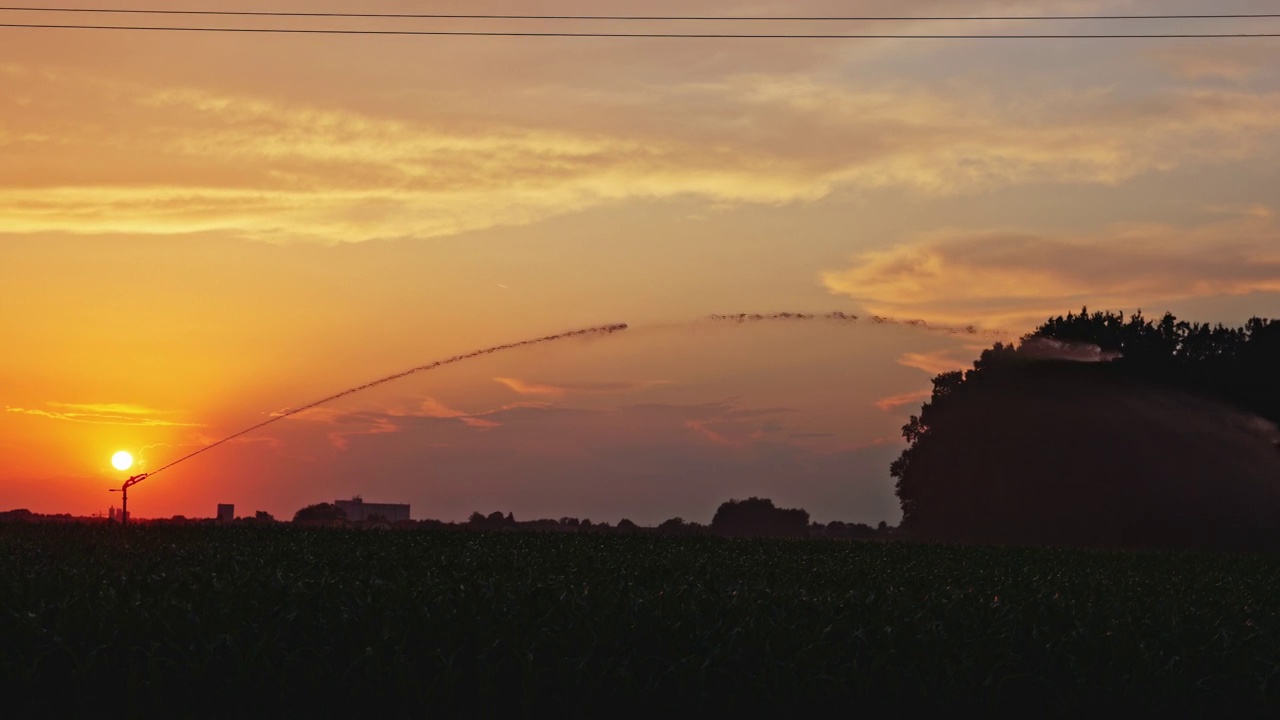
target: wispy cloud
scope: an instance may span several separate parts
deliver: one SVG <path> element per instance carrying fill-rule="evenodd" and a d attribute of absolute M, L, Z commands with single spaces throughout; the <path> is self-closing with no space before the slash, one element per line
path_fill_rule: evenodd
<path fill-rule="evenodd" d="M 349 445 L 349 438 L 356 436 L 385 434 L 399 432 L 400 428 L 390 418 L 375 418 L 369 427 L 357 430 L 332 431 L 326 435 L 332 445 L 339 450 L 347 450 Z"/>
<path fill-rule="evenodd" d="M 468 413 L 449 407 L 434 398 L 426 397 L 421 400 L 415 411 L 406 412 L 392 409 L 390 413 L 395 416 L 412 416 L 446 418 L 463 418 L 468 417 Z"/>
<path fill-rule="evenodd" d="M 883 411 L 889 411 L 896 408 L 917 403 L 921 403 L 929 399 L 932 395 L 932 390 L 922 390 L 919 391 L 901 394 L 881 399 L 875 402 L 875 406 Z"/>
<path fill-rule="evenodd" d="M 556 398 L 571 394 L 609 395 L 634 393 L 653 387 L 672 384 L 671 381 L 662 380 L 650 381 L 581 382 L 551 384 L 527 381 L 515 378 L 497 377 L 495 381 L 506 386 L 514 392 L 521 395 L 542 396 Z"/>
<path fill-rule="evenodd" d="M 1162 47 L 1149 51 L 1148 57 L 1183 80 L 1194 81 L 1216 79 L 1242 84 L 1276 67 L 1280 62 L 1280 53 L 1272 43 L 1250 42 L 1241 44 L 1208 46 L 1201 44 L 1184 44 Z"/>
<path fill-rule="evenodd" d="M 6 406 L 6 412 L 36 416 L 54 420 L 90 424 L 113 425 L 128 425 L 150 427 L 202 427 L 202 424 L 167 420 L 149 416 L 162 412 L 148 408 L 124 404 L 79 404 L 50 402 L 47 406 L 64 409 L 64 411 Z"/>
<path fill-rule="evenodd" d="M 435 237 L 505 225 L 524 225 L 621 201 L 693 198 L 714 207 L 817 201 L 842 188 L 895 187 L 930 194 L 966 193 L 1035 182 L 1114 184 L 1143 173 L 1188 165 L 1246 159 L 1275 146 L 1280 125 L 1280 94 L 1236 88 L 1162 87 L 1137 96 L 1102 87 L 1001 95 L 976 82 L 927 86 L 890 80 L 858 87 L 779 69 L 677 82 L 591 96 L 593 111 L 571 122 L 547 123 L 534 111 L 479 123 L 426 112 L 401 117 L 193 88 L 163 88 L 72 74 L 51 79 L 15 73 L 9 80 L 33 104 L 5 128 L 7 165 L 0 169 L 0 208 L 8 232 L 177 234 L 220 231 L 271 241 L 309 240 L 329 243 L 397 237 Z M 130 124 L 132 133 L 108 124 L 78 124 L 64 113 L 65 96 Z M 674 126 L 665 115 L 672 108 L 697 107 Z M 38 159 L 46 170 L 36 180 L 23 170 Z M 579 100 L 569 88 L 546 89 L 564 100 Z M 89 153 L 92 166 L 76 161 Z"/>
<path fill-rule="evenodd" d="M 265 434 L 250 434 L 224 441 L 229 445 L 264 445 L 273 449 L 280 449 L 284 447 L 284 440 L 275 435 Z M 195 433 L 190 442 L 176 446 L 182 448 L 198 448 L 211 445 L 222 440 L 222 438 L 202 433 Z"/>
<path fill-rule="evenodd" d="M 904 353 L 898 360 L 898 364 L 920 370 L 932 376 L 947 372 L 966 369 L 972 366 L 972 358 L 958 357 L 956 351 L 949 349 L 922 353 L 914 352 Z"/>
<path fill-rule="evenodd" d="M 469 428 L 485 431 L 500 427 L 503 423 L 493 418 L 507 411 L 529 408 L 546 408 L 548 403 L 537 401 L 525 401 L 505 404 L 497 408 L 476 412 L 468 412 L 451 407 L 432 397 L 424 397 L 411 406 L 398 405 L 379 410 L 355 410 L 338 407 L 320 406 L 292 416 L 289 419 L 322 423 L 340 428 L 328 432 L 327 436 L 333 446 L 340 450 L 347 450 L 351 437 L 396 433 L 422 420 L 454 421 Z"/>
<path fill-rule="evenodd" d="M 77 412 L 122 415 L 157 415 L 166 412 L 159 410 L 134 404 L 120 403 L 77 403 L 47 402 L 48 406 Z"/>
<path fill-rule="evenodd" d="M 563 397 L 567 392 L 567 388 L 545 384 L 528 382 L 513 378 L 497 377 L 495 381 L 507 387 L 517 394 L 538 396 L 555 397 Z"/>
<path fill-rule="evenodd" d="M 1269 217 L 1252 215 L 1248 218 L 1194 228 L 1151 226 L 1109 229 L 1093 235 L 1068 237 L 1026 232 L 984 232 L 958 233 L 862 255 L 847 269 L 825 273 L 822 280 L 832 293 L 854 298 L 875 313 L 920 317 L 933 322 L 975 323 L 983 327 L 1022 331 L 1049 317 L 1083 306 L 1132 309 L 1154 301 L 1238 295 L 1256 292 L 1280 292 L 1280 231 Z"/>
<path fill-rule="evenodd" d="M 734 441 L 712 428 L 712 423 L 708 421 L 691 419 L 685 421 L 685 427 L 706 438 L 715 444 L 730 447 L 737 447 L 743 444 L 742 441 Z"/>

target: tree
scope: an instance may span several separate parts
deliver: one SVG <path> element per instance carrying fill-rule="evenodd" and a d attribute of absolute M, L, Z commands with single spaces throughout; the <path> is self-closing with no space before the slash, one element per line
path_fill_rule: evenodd
<path fill-rule="evenodd" d="M 743 536 L 800 537 L 808 535 L 809 513 L 801 509 L 784 509 L 776 508 L 771 500 L 752 497 L 742 501 L 731 500 L 722 504 L 718 509 L 711 523 L 711 530 L 720 535 Z"/>
<path fill-rule="evenodd" d="M 1016 345 L 999 343 L 984 352 L 969 371 L 937 375 L 932 396 L 902 429 L 908 446 L 890 468 L 903 512 L 902 529 L 910 536 L 954 541 L 1033 542 L 1126 546 L 1195 546 L 1256 545 L 1268 531 L 1268 513 L 1280 513 L 1280 501 L 1261 491 L 1280 470 L 1280 456 L 1264 437 L 1266 422 L 1280 419 L 1280 322 L 1255 318 L 1239 329 L 1185 322 L 1168 313 L 1153 321 L 1136 314 L 1090 312 L 1051 318 Z M 1071 360 L 1106 358 L 1111 362 L 1065 362 Z"/>
<path fill-rule="evenodd" d="M 507 527 L 515 527 L 516 525 L 513 515 L 510 512 L 505 515 L 499 511 L 490 512 L 487 516 L 477 510 L 471 514 L 467 523 L 469 528 L 484 530 L 497 530 Z"/>
<path fill-rule="evenodd" d="M 657 527 L 657 531 L 663 534 L 678 535 L 687 534 L 688 530 L 688 526 L 681 517 L 674 517 L 660 523 Z"/>
<path fill-rule="evenodd" d="M 296 512 L 293 519 L 293 523 L 319 525 L 333 525 L 345 523 L 347 518 L 346 513 L 339 507 L 331 503 L 321 503 L 304 507 Z"/>

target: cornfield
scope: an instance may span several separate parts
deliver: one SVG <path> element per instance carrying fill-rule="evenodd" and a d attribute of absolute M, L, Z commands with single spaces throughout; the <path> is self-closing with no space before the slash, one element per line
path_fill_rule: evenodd
<path fill-rule="evenodd" d="M 1280 557 L 1104 552 L 839 542 L 567 534 L 319 530 L 278 527 L 131 527 L 17 524 L 0 527 L 0 678 L 8 706 L 28 715 L 100 714 L 224 716 L 233 712 L 296 714 L 381 711 L 636 714 L 649 711 L 787 713 L 829 708 L 851 712 L 964 710 L 989 712 L 1034 706 L 1049 714 L 1123 709 L 1162 712 L 1280 709 Z"/>

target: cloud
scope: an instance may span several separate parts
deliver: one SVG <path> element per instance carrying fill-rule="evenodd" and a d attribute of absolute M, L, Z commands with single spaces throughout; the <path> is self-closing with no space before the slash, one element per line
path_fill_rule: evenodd
<path fill-rule="evenodd" d="M 637 392 L 654 387 L 675 384 L 671 380 L 653 380 L 651 381 L 625 381 L 603 382 L 589 382 L 567 383 L 562 385 L 566 390 L 573 393 L 606 395 L 613 394 L 625 394 Z"/>
<path fill-rule="evenodd" d="M 358 430 L 336 431 L 328 433 L 327 437 L 332 445 L 339 450 L 347 450 L 349 446 L 349 439 L 357 436 L 382 434 L 399 432 L 400 428 L 390 418 L 376 418 L 369 428 Z"/>
<path fill-rule="evenodd" d="M 670 408 L 680 412 L 692 411 L 692 417 L 686 417 L 683 422 L 684 427 L 715 444 L 730 447 L 742 447 L 765 441 L 778 441 L 785 435 L 783 425 L 777 421 L 778 416 L 798 412 L 794 409 L 782 407 L 746 408 L 737 407 L 729 402 L 690 406 L 640 405 L 630 407 L 657 410 Z"/>
<path fill-rule="evenodd" d="M 1003 94 L 979 83 L 862 82 L 857 87 L 810 72 L 762 69 L 603 91 L 599 88 L 546 87 L 540 104 L 481 119 L 455 117 L 435 103 L 393 114 L 277 99 L 267 95 L 123 82 L 83 72 L 49 77 L 13 74 L 14 92 L 31 97 L 31 107 L 3 122 L 7 163 L 0 170 L 0 208 L 8 232 L 183 234 L 219 231 L 267 241 L 349 242 L 382 238 L 446 236 L 503 225 L 524 225 L 617 202 L 692 198 L 712 207 L 813 202 L 843 188 L 896 187 L 932 194 L 967 193 L 1032 182 L 1114 184 L 1143 173 L 1194 164 L 1241 161 L 1275 149 L 1280 122 L 1280 94 L 1221 88 L 1150 88 L 1141 93 L 1084 87 Z M 573 117 L 543 117 L 558 103 L 587 108 Z M 77 97 L 76 113 L 67 113 L 66 97 Z"/>
<path fill-rule="evenodd" d="M 85 404 L 47 403 L 51 407 L 59 407 L 70 411 L 65 412 L 6 406 L 6 412 L 36 416 L 56 420 L 89 424 L 136 426 L 153 427 L 204 427 L 200 424 L 167 420 L 146 416 L 161 412 L 138 406 L 117 404 Z"/>
<path fill-rule="evenodd" d="M 876 401 L 875 406 L 883 411 L 888 411 L 900 407 L 926 401 L 930 399 L 932 395 L 932 390 L 923 390 L 919 391 L 906 393 L 884 398 Z"/>
<path fill-rule="evenodd" d="M 908 367 L 921 370 L 931 376 L 953 371 L 967 369 L 972 366 L 973 358 L 956 357 L 953 350 L 949 349 L 922 353 L 912 352 L 904 353 L 898 360 L 898 364 Z"/>
<path fill-rule="evenodd" d="M 285 445 L 284 440 L 276 435 L 262 434 L 249 434 L 222 441 L 229 445 L 264 445 L 274 450 L 282 449 Z M 197 432 L 192 435 L 191 442 L 178 445 L 177 448 L 191 448 L 196 449 L 209 446 L 224 439 Z"/>
<path fill-rule="evenodd" d="M 467 412 L 448 407 L 431 398 L 426 398 L 414 407 L 392 407 L 384 409 L 357 410 L 329 407 L 315 408 L 291 417 L 337 427 L 328 433 L 332 445 L 340 449 L 349 448 L 349 439 L 364 435 L 397 433 L 425 427 L 437 428 L 464 427 L 472 430 L 491 431 L 500 428 L 516 432 L 529 426 L 530 418 L 602 417 L 606 414 L 649 419 L 651 428 L 660 425 L 671 431 L 681 428 L 714 443 L 735 447 L 744 447 L 761 441 L 784 442 L 789 432 L 778 419 L 797 412 L 795 408 L 777 407 L 747 408 L 732 400 L 690 405 L 636 404 L 603 411 L 578 410 L 538 401 L 511 403 L 483 411 Z M 677 435 L 669 435 L 670 441 L 684 441 Z"/>
<path fill-rule="evenodd" d="M 290 420 L 301 420 L 341 427 L 326 434 L 334 448 L 345 450 L 349 447 L 350 439 L 358 436 L 396 433 L 425 421 L 458 424 L 473 429 L 485 431 L 500 427 L 503 423 L 493 418 L 509 411 L 526 408 L 546 408 L 548 403 L 538 401 L 510 403 L 486 411 L 468 412 L 450 407 L 432 397 L 424 397 L 413 406 L 394 406 L 377 410 L 356 410 L 331 406 L 319 406 L 291 416 Z"/>
<path fill-rule="evenodd" d="M 554 384 L 526 381 L 514 378 L 496 377 L 495 381 L 506 386 L 518 394 L 559 398 L 568 394 L 591 395 L 609 395 L 635 393 L 652 387 L 673 384 L 665 380 L 647 381 L 583 382 Z"/>
<path fill-rule="evenodd" d="M 99 414 L 122 415 L 153 415 L 162 414 L 166 411 L 158 410 L 139 405 L 122 403 L 75 403 L 47 402 L 48 406 L 77 412 Z"/>
<path fill-rule="evenodd" d="M 1183 80 L 1196 81 L 1211 79 L 1223 80 L 1235 83 L 1244 83 L 1273 68 L 1280 62 L 1280 54 L 1272 43 L 1254 41 L 1237 44 L 1207 46 L 1183 44 L 1158 48 L 1148 54 L 1150 59 Z"/>
<path fill-rule="evenodd" d="M 394 416 L 400 416 L 413 415 L 425 417 L 448 418 L 463 418 L 469 416 L 465 412 L 454 409 L 447 406 L 432 397 L 427 397 L 422 399 L 416 411 L 412 413 L 391 411 Z"/>
<path fill-rule="evenodd" d="M 695 420 L 685 420 L 685 427 L 706 438 L 715 444 L 733 447 L 741 445 L 741 442 L 732 440 L 711 428 L 709 421 Z"/>
<path fill-rule="evenodd" d="M 859 256 L 851 268 L 823 273 L 823 281 L 830 292 L 856 299 L 873 312 L 921 317 L 934 322 L 971 323 L 990 328 L 1027 329 L 1049 317 L 1083 306 L 1132 309 L 1155 301 L 1249 294 L 1253 292 L 1280 292 L 1280 234 L 1268 218 L 1187 229 L 1159 226 L 1112 230 L 1090 236 L 1066 237 L 1020 232 L 985 232 L 957 233 Z"/>
<path fill-rule="evenodd" d="M 567 388 L 543 384 L 526 382 L 518 379 L 498 377 L 495 381 L 506 386 L 517 394 L 554 397 L 558 398 L 563 396 L 567 393 Z"/>

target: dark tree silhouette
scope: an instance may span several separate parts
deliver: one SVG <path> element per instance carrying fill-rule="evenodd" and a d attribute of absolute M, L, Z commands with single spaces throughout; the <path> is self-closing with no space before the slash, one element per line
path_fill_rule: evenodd
<path fill-rule="evenodd" d="M 514 528 L 518 525 L 510 512 L 505 514 L 500 511 L 493 511 L 486 516 L 477 510 L 471 514 L 466 524 L 468 528 L 476 530 L 498 530 L 506 528 Z"/>
<path fill-rule="evenodd" d="M 678 531 L 683 529 L 687 526 L 682 517 L 674 517 L 660 523 L 657 527 L 660 531 Z"/>
<path fill-rule="evenodd" d="M 735 536 L 801 537 L 808 535 L 809 514 L 803 509 L 782 509 L 775 507 L 772 500 L 752 497 L 744 501 L 731 500 L 722 504 L 718 509 L 711 523 L 711 530 L 717 534 Z"/>
<path fill-rule="evenodd" d="M 839 521 L 832 521 L 824 525 L 820 523 L 811 523 L 809 533 L 810 537 L 851 540 L 867 540 L 887 538 L 891 529 L 883 520 L 876 528 L 864 523 L 847 523 Z"/>
<path fill-rule="evenodd" d="M 0 521 L 7 522 L 28 522 L 37 517 L 33 512 L 25 508 L 0 512 Z"/>
<path fill-rule="evenodd" d="M 1242 328 L 1186 323 L 1167 313 L 1156 322 L 1136 315 L 1084 311 L 1051 319 L 1015 346 L 998 343 L 982 353 L 971 370 L 935 376 L 933 396 L 902 429 L 908 446 L 891 467 L 903 513 L 902 529 L 911 537 L 955 541 L 1021 542 L 1132 546 L 1257 547 L 1280 539 L 1280 456 L 1273 422 L 1280 418 L 1280 323 L 1254 318 Z M 1119 354 L 1112 362 L 1072 362 L 1048 359 L 1055 355 L 1080 359 L 1083 346 L 1093 346 L 1097 357 Z"/>
<path fill-rule="evenodd" d="M 301 524 L 340 524 L 345 522 L 347 518 L 345 511 L 331 503 L 321 503 L 305 507 L 297 511 L 294 516 L 293 522 Z"/>
<path fill-rule="evenodd" d="M 682 517 L 674 517 L 659 524 L 656 529 L 659 534 L 666 535 L 683 536 L 700 535 L 705 533 L 706 527 L 694 522 L 686 522 Z"/>

